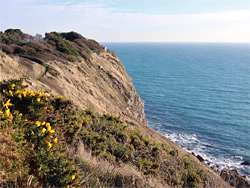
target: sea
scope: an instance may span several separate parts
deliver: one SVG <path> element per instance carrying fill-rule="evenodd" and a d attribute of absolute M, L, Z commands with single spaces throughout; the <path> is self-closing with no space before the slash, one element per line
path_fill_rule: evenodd
<path fill-rule="evenodd" d="M 191 153 L 202 156 L 210 166 L 215 166 L 220 170 L 224 168 L 237 168 L 242 175 L 246 175 L 250 177 L 250 166 L 240 165 L 245 161 L 250 161 L 250 43 L 100 43 L 104 46 L 108 47 L 109 50 L 114 51 L 123 63 L 138 93 L 145 102 L 145 112 L 148 122 L 148 126 L 159 132 Z"/>

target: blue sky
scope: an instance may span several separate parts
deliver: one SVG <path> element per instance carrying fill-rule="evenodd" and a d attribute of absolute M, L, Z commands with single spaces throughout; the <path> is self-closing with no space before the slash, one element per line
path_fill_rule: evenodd
<path fill-rule="evenodd" d="M 19 28 L 24 32 L 34 34 L 38 33 L 43 34 L 46 32 L 55 31 L 63 32 L 68 31 L 75 31 L 80 33 L 87 38 L 92 38 L 101 42 L 250 42 L 250 0 L 0 0 L 0 30 L 3 31 L 9 28 Z"/>

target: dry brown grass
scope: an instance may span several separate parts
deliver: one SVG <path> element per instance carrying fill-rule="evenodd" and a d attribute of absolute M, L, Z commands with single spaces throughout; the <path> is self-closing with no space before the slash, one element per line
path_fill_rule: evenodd
<path fill-rule="evenodd" d="M 8 181 L 8 182 L 12 181 L 13 182 L 17 182 L 17 178 L 21 176 L 21 171 L 12 172 L 13 166 L 13 162 L 15 161 L 19 161 L 20 159 L 17 150 L 17 143 L 11 139 L 12 133 L 13 135 L 14 130 L 10 128 L 4 128 L 0 134 L 0 146 L 1 144 L 0 151 L 0 187 L 2 183 Z"/>
<path fill-rule="evenodd" d="M 12 140 L 12 136 L 14 132 L 15 131 L 11 128 L 6 127 L 8 128 L 1 129 L 0 136 L 0 187 L 9 187 L 9 185 L 11 185 L 10 187 L 36 187 L 38 186 L 37 181 L 35 184 L 34 180 L 33 182 L 34 176 L 30 175 L 27 179 L 24 174 L 27 169 L 27 166 L 23 165 L 22 160 L 20 157 L 20 152 L 18 151 L 17 144 L 16 142 Z"/>
<path fill-rule="evenodd" d="M 135 167 L 128 164 L 124 164 L 120 165 L 121 164 L 111 162 L 111 161 L 96 157 L 92 155 L 91 150 L 84 145 L 82 141 L 80 141 L 73 146 L 75 147 L 69 146 L 67 148 L 68 155 L 76 159 L 79 163 L 79 168 L 85 173 L 81 182 L 82 186 L 87 187 L 108 187 L 112 185 L 116 187 L 145 187 L 143 186 L 152 187 L 167 187 L 166 182 L 162 184 L 154 177 L 149 176 L 145 176 L 142 172 L 135 168 Z"/>

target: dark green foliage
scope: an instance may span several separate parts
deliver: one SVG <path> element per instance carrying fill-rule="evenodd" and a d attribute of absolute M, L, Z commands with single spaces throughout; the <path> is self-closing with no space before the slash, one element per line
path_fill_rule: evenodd
<path fill-rule="evenodd" d="M 84 118 L 89 122 L 85 126 L 85 128 L 80 133 L 80 137 L 84 142 L 84 143 L 92 148 L 92 152 L 96 155 L 105 157 L 107 159 L 121 163 L 129 163 L 136 166 L 146 172 L 144 174 L 155 173 L 159 170 L 160 165 L 157 161 L 156 153 L 166 150 L 160 146 L 162 145 L 156 145 L 145 136 L 138 129 L 134 130 L 131 129 L 126 125 L 118 118 L 108 114 L 103 114 L 105 115 L 99 117 L 99 120 L 93 117 L 91 112 L 87 111 L 88 116 Z M 154 157 L 151 153 L 155 153 Z"/>
<path fill-rule="evenodd" d="M 79 36 L 73 33 L 63 33 L 61 34 L 56 32 L 52 32 L 50 33 L 46 33 L 45 35 L 45 39 L 49 41 L 47 42 L 53 46 L 56 46 L 56 49 L 61 52 L 69 55 L 80 56 L 80 53 L 69 40 L 65 40 L 65 39 L 70 38 L 70 39 L 74 37 L 80 37 L 80 33 Z"/>
<path fill-rule="evenodd" d="M 19 35 L 23 34 L 21 30 L 19 29 L 7 29 L 7 31 L 6 29 L 4 33 L 9 34 L 19 34 Z"/>
<path fill-rule="evenodd" d="M 56 43 L 62 40 L 62 38 L 60 34 L 56 32 L 52 32 L 48 33 L 45 33 L 45 39 L 49 41 L 50 40 Z"/>
<path fill-rule="evenodd" d="M 182 162 L 183 162 L 185 170 L 186 169 L 190 169 L 191 167 L 191 162 L 186 158 L 184 158 Z"/>
<path fill-rule="evenodd" d="M 18 45 L 22 45 L 22 35 L 18 33 L 13 32 L 9 33 L 2 33 L 1 31 L 0 36 L 0 42 L 1 46 L 0 47 L 5 44 L 8 45 L 14 44 Z"/>
<path fill-rule="evenodd" d="M 175 150 L 170 150 L 169 153 L 170 155 L 175 156 L 177 153 L 177 151 Z"/>
<path fill-rule="evenodd" d="M 72 32 L 65 33 L 61 33 L 61 36 L 65 39 L 71 41 L 75 40 L 76 39 L 85 39 L 81 34 L 71 31 Z"/>
<path fill-rule="evenodd" d="M 49 40 L 48 43 L 49 44 L 54 47 L 56 47 L 56 42 L 52 41 L 54 40 Z"/>
<path fill-rule="evenodd" d="M 80 56 L 80 52 L 76 51 L 78 50 L 74 48 L 72 44 L 68 41 L 59 41 L 58 43 L 57 41 L 56 47 L 57 45 L 57 50 L 59 50 L 61 52 L 69 55 Z"/>

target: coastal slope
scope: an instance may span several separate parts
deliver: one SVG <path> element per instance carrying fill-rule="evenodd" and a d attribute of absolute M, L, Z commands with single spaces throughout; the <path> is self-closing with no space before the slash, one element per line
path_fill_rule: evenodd
<path fill-rule="evenodd" d="M 39 118 L 52 124 L 53 117 L 62 118 L 63 112 L 60 105 L 54 102 L 66 97 L 73 102 L 66 105 L 65 109 L 73 109 L 81 114 L 81 110 L 85 110 L 82 116 L 81 123 L 72 134 L 73 141 L 68 136 L 61 140 L 62 147 L 67 151 L 65 155 L 75 160 L 75 157 L 80 155 L 87 165 L 78 169 L 82 178 L 80 182 L 86 183 L 89 176 L 94 176 L 95 184 L 100 186 L 130 186 L 139 187 L 143 186 L 156 187 L 181 187 L 185 186 L 198 187 L 231 187 L 220 176 L 199 160 L 165 137 L 151 129 L 147 126 L 147 122 L 144 112 L 144 103 L 136 91 L 122 63 L 114 53 L 107 50 L 95 41 L 87 39 L 75 32 L 63 33 L 52 32 L 46 33 L 45 38 L 38 35 L 34 37 L 24 33 L 17 29 L 1 32 L 0 39 L 0 81 L 14 79 L 21 79 L 22 83 L 19 87 L 27 92 L 36 91 L 40 96 L 40 91 L 46 91 L 51 105 L 50 114 L 42 114 Z M 13 101 L 18 101 L 13 106 L 20 104 L 19 98 L 24 97 L 23 93 L 18 94 L 13 84 L 18 85 L 19 81 L 10 81 L 17 96 L 4 92 L 11 90 L 9 83 L 1 82 L 6 89 L 1 88 L 3 99 L 14 96 Z M 106 132 L 100 132 L 100 126 L 111 121 L 106 131 L 113 134 L 106 136 L 117 135 L 108 147 L 103 140 L 99 138 L 100 134 L 106 135 Z M 36 177 L 40 185 L 47 185 L 45 179 L 31 170 L 31 175 Z M 7 101 L 3 101 L 2 111 L 6 110 L 3 117 L 6 122 L 11 119 L 6 107 Z M 53 124 L 59 128 L 67 125 L 58 120 Z M 34 124 L 34 117 L 27 113 L 28 121 Z M 100 165 L 105 169 L 102 175 L 97 173 Z M 96 169 L 95 175 L 90 173 L 90 169 Z M 5 133 L 1 131 L 0 139 L 4 138 Z M 14 134 L 11 128 L 9 135 Z M 61 99 L 53 99 L 59 95 Z M 15 107 L 15 109 L 20 111 L 23 109 Z M 95 147 L 99 148 L 100 152 L 96 151 Z M 86 186 L 92 186 L 91 181 Z M 87 168 L 89 173 L 84 175 Z M 2 130 L 6 130 L 6 127 L 2 126 Z M 74 174 L 71 179 L 75 179 Z M 113 126 L 115 131 L 111 130 Z M 40 97 L 37 102 L 41 101 Z"/>

